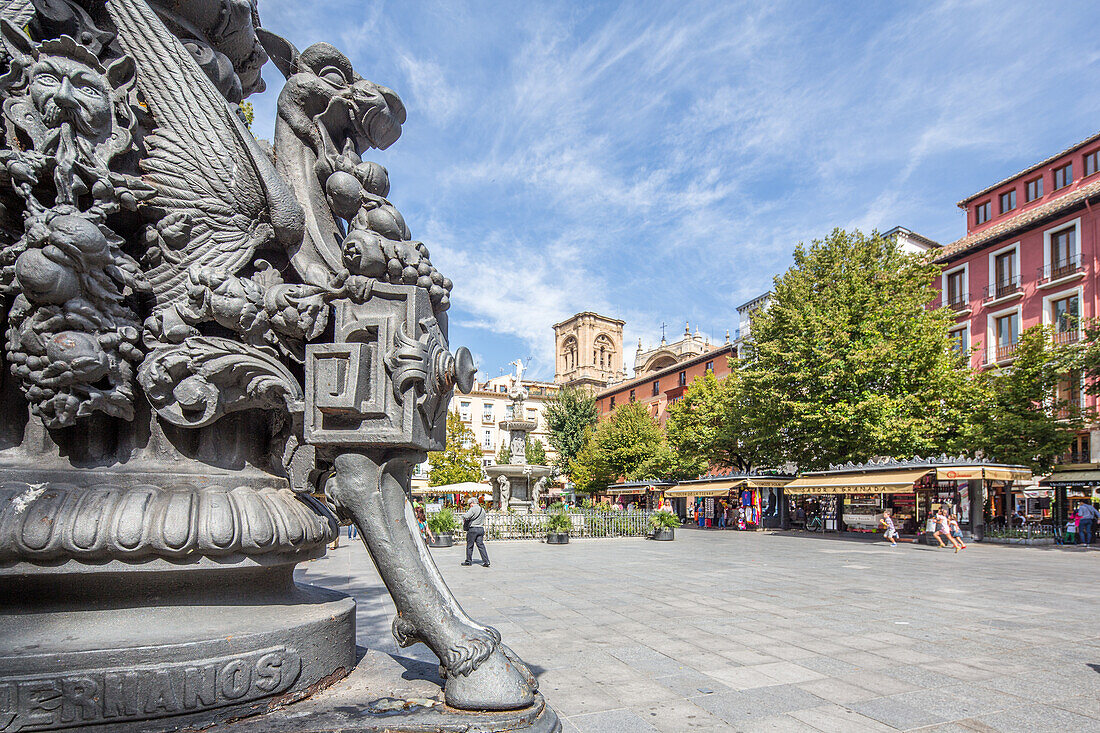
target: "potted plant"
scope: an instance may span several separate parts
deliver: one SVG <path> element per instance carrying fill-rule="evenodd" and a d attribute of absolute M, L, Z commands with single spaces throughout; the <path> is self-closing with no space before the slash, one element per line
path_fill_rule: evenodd
<path fill-rule="evenodd" d="M 433 537 L 429 541 L 429 547 L 453 547 L 453 532 L 459 527 L 458 522 L 454 515 L 453 509 L 449 506 L 444 506 L 438 511 L 428 515 L 426 523 Z"/>
<path fill-rule="evenodd" d="M 679 526 L 680 522 L 678 516 L 671 512 L 666 510 L 660 510 L 653 513 L 649 520 L 650 524 L 653 529 L 652 539 L 660 541 L 670 541 L 674 540 L 674 528 Z"/>
<path fill-rule="evenodd" d="M 559 502 L 551 506 L 544 526 L 547 533 L 547 544 L 567 544 L 569 541 L 569 531 L 572 526 L 572 522 L 571 518 L 565 511 L 564 505 Z"/>

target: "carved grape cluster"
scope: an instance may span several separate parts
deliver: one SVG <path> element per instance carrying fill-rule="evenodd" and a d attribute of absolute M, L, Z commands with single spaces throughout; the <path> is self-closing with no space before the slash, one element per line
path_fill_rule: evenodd
<path fill-rule="evenodd" d="M 451 280 L 443 276 L 431 263 L 427 247 L 421 242 L 411 241 L 411 234 L 402 216 L 386 197 L 390 190 L 387 170 L 377 163 L 360 161 L 357 155 L 347 151 L 336 160 L 335 170 L 325 181 L 326 193 L 333 212 L 348 221 L 348 233 L 342 244 L 343 263 L 351 274 L 374 278 L 393 284 L 415 285 L 427 290 L 435 312 L 446 311 L 450 305 Z"/>

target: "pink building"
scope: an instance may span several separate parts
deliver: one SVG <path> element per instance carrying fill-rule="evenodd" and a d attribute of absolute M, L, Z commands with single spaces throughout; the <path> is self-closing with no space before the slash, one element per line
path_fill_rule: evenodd
<path fill-rule="evenodd" d="M 967 217 L 967 236 L 943 247 L 934 258 L 943 268 L 940 285 L 944 305 L 957 311 L 957 337 L 964 348 L 975 346 L 973 365 L 978 368 L 1010 364 L 1021 332 L 1039 323 L 1053 326 L 1057 341 L 1070 344 L 1084 336 L 1083 322 L 1100 316 L 1097 283 L 1100 261 L 1098 218 L 1100 212 L 1100 133 L 959 202 Z M 1070 463 L 1100 461 L 1100 433 L 1092 441 L 1087 433 L 1080 436 Z M 1079 385 L 1068 381 L 1064 387 L 1072 396 L 1094 406 L 1095 398 L 1081 395 Z"/>

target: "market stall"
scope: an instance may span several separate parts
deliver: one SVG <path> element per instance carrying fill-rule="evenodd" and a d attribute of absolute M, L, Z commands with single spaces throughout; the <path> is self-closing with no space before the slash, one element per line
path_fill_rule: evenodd
<path fill-rule="evenodd" d="M 696 517 L 702 517 L 701 526 L 725 526 L 741 529 L 752 529 L 780 526 L 782 520 L 781 513 L 783 505 L 782 496 L 783 487 L 793 480 L 793 476 L 773 474 L 731 474 L 682 481 L 664 492 L 665 497 L 674 501 L 682 515 L 687 515 L 687 502 L 694 503 Z"/>
<path fill-rule="evenodd" d="M 1054 521 L 1063 527 L 1068 522 L 1079 504 L 1085 502 L 1095 504 L 1100 501 L 1100 471 L 1091 465 L 1087 468 L 1058 470 L 1039 481 L 1039 488 L 1048 490 L 1051 494 L 1052 514 Z"/>
<path fill-rule="evenodd" d="M 891 509 L 896 524 L 902 533 L 921 534 L 927 529 L 928 518 L 941 508 L 956 514 L 962 527 L 973 531 L 984 524 L 986 514 L 996 518 L 1009 504 L 1010 490 L 1014 481 L 1029 481 L 1032 473 L 1026 467 L 984 462 L 971 459 L 942 457 L 938 459 L 914 459 L 910 461 L 882 460 L 831 467 L 829 471 L 809 472 L 788 484 L 785 489 L 792 517 L 806 516 L 806 527 L 829 531 L 872 532 L 877 530 L 885 509 Z M 988 495 L 990 499 L 988 508 L 985 499 Z"/>
<path fill-rule="evenodd" d="M 462 506 L 470 496 L 492 496 L 492 485 L 473 482 L 460 482 L 460 483 L 436 486 L 414 487 L 411 492 L 413 496 L 422 500 Z"/>
<path fill-rule="evenodd" d="M 624 506 L 632 504 L 636 507 L 643 510 L 655 510 L 659 504 L 662 493 L 666 488 L 674 485 L 671 481 L 649 481 L 627 482 L 611 485 L 604 493 L 613 504 L 621 500 Z"/>

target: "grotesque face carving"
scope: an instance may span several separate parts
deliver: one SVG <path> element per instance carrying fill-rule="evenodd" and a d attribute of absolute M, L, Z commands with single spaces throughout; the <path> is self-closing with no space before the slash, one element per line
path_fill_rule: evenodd
<path fill-rule="evenodd" d="M 0 35 L 11 60 L 11 70 L 0 79 L 0 86 L 14 90 L 12 96 L 4 102 L 5 115 L 29 136 L 36 151 L 55 155 L 60 138 L 79 138 L 91 142 L 95 152 L 81 151 L 83 157 L 95 156 L 96 160 L 81 160 L 86 165 L 102 167 L 129 145 L 133 117 L 125 100 L 134 83 L 134 61 L 126 55 L 105 68 L 91 51 L 68 36 L 47 40 L 37 45 L 9 23 L 0 22 Z"/>
<path fill-rule="evenodd" d="M 57 56 L 43 56 L 30 68 L 28 93 L 46 128 L 56 128 L 67 122 L 71 123 L 78 134 L 91 139 L 100 139 L 109 132 L 113 113 L 111 93 L 105 76 L 89 66 L 74 59 Z"/>

